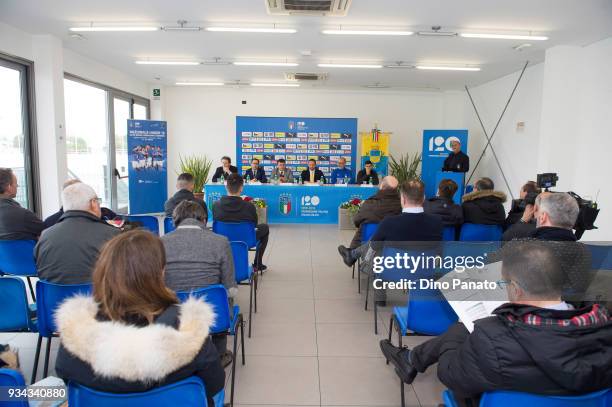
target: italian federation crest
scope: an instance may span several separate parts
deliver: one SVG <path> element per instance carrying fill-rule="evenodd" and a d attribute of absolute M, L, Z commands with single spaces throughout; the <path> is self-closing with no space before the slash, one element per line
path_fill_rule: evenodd
<path fill-rule="evenodd" d="M 291 194 L 285 193 L 284 193 L 279 196 L 279 210 L 281 214 L 286 215 L 290 214 L 292 209 L 292 203 L 291 205 L 292 198 Z"/>

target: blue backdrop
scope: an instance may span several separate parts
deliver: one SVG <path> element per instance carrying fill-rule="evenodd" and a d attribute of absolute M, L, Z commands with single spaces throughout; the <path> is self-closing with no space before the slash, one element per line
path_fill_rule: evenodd
<path fill-rule="evenodd" d="M 452 140 L 459 140 L 461 144 L 463 152 L 467 154 L 468 130 L 423 130 L 423 137 L 422 160 L 422 179 L 425 184 L 426 197 L 429 198 L 435 196 L 437 191 L 436 179 L 438 171 L 441 171 L 444 161 L 451 151 L 450 144 Z"/>
<path fill-rule="evenodd" d="M 309 118 L 287 117 L 258 117 L 236 116 L 236 164 L 241 174 L 250 167 L 250 163 L 253 157 L 258 158 L 268 177 L 275 166 L 278 159 L 285 158 L 288 167 L 297 175 L 307 167 L 307 163 L 310 158 L 314 158 L 328 180 L 340 157 L 345 157 L 347 161 L 347 166 L 353 171 L 353 179 L 356 175 L 355 168 L 358 164 L 356 159 L 357 149 L 357 118 Z"/>
<path fill-rule="evenodd" d="M 164 204 L 167 199 L 167 125 L 165 121 L 134 120 L 128 120 L 128 142 L 129 168 L 128 172 L 129 178 L 129 214 L 138 214 L 162 212 Z"/>

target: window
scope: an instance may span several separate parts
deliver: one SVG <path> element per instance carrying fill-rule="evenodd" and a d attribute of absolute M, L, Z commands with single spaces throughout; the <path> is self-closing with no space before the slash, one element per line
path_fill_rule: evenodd
<path fill-rule="evenodd" d="M 2 152 L 0 156 L 0 167 L 8 167 L 12 168 L 17 178 L 19 187 L 15 199 L 24 207 L 35 211 L 38 206 L 35 199 L 35 170 L 32 165 L 32 158 L 34 151 L 34 133 L 30 124 L 34 122 L 32 107 L 31 109 L 32 98 L 30 94 L 31 88 L 31 77 L 32 63 L 15 58 L 0 55 L 0 148 Z"/>

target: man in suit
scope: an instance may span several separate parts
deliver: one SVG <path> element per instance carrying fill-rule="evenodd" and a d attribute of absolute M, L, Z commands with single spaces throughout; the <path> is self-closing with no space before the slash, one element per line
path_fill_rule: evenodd
<path fill-rule="evenodd" d="M 44 224 L 34 213 L 27 209 L 21 207 L 19 203 L 13 199 L 17 196 L 18 182 L 16 177 L 11 168 L 0 168 L 0 240 L 37 240 L 39 236 L 44 228 Z"/>
<path fill-rule="evenodd" d="M 255 207 L 251 202 L 246 202 L 240 197 L 243 190 L 243 178 L 237 174 L 231 174 L 227 179 L 226 189 L 228 195 L 224 196 L 213 204 L 213 220 L 227 222 L 253 222 L 256 226 L 256 235 L 257 239 L 260 243 L 255 256 L 255 261 L 253 265 L 257 270 L 265 270 L 268 268 L 262 262 L 263 256 L 268 242 L 269 232 L 269 228 L 267 224 L 258 224 L 258 219 Z"/>
<path fill-rule="evenodd" d="M 261 183 L 267 183 L 267 179 L 263 168 L 259 167 L 259 159 L 253 158 L 251 163 L 251 167 L 244 174 L 243 178 L 248 181 L 258 181 Z"/>
<path fill-rule="evenodd" d="M 208 217 L 208 211 L 206 203 L 201 199 L 197 199 L 194 195 L 194 178 L 192 174 L 188 173 L 183 173 L 178 176 L 176 185 L 177 191 L 174 195 L 165 202 L 164 207 L 166 216 L 172 216 L 176 206 L 183 201 L 193 201 L 200 205 Z M 204 222 L 206 225 L 206 220 Z"/>
<path fill-rule="evenodd" d="M 346 158 L 342 157 L 338 160 L 338 167 L 332 171 L 331 180 L 331 184 L 343 183 L 354 184 L 354 179 L 352 173 L 350 169 L 346 167 Z"/>
<path fill-rule="evenodd" d="M 294 178 L 292 170 L 286 167 L 286 160 L 282 158 L 277 160 L 277 167 L 273 169 L 271 174 L 271 178 L 277 179 L 282 183 L 294 183 Z"/>
<path fill-rule="evenodd" d="M 357 184 L 368 184 L 377 185 L 379 184 L 379 180 L 377 172 L 373 168 L 373 163 L 369 160 L 365 162 L 364 169 L 360 170 L 357 175 Z"/>
<path fill-rule="evenodd" d="M 238 173 L 237 167 L 231 165 L 231 158 L 227 156 L 223 156 L 221 160 L 222 166 L 216 168 L 215 172 L 212 178 L 212 182 L 217 182 L 222 176 L 226 180 L 230 174 L 234 173 Z"/>
<path fill-rule="evenodd" d="M 323 172 L 316 167 L 316 159 L 309 159 L 308 164 L 308 169 L 302 171 L 301 176 L 302 182 L 305 184 L 311 184 L 319 182 L 324 176 Z"/>
<path fill-rule="evenodd" d="M 463 210 L 464 223 L 469 223 L 491 225 L 503 225 L 506 217 L 505 211 L 503 204 L 506 200 L 506 194 L 500 191 L 495 191 L 493 182 L 490 178 L 484 177 L 478 180 L 474 185 L 474 191 L 463 196 L 463 202 L 462 206 Z"/>
<path fill-rule="evenodd" d="M 469 171 L 469 158 L 466 154 L 461 151 L 461 144 L 459 140 L 454 140 L 450 142 L 452 151 L 446 159 L 445 159 L 442 170 L 452 172 L 462 172 L 464 173 Z"/>

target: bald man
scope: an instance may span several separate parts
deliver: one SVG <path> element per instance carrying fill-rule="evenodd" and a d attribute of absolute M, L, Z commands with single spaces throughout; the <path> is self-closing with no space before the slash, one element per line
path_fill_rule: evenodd
<path fill-rule="evenodd" d="M 359 210 L 353 217 L 355 224 L 358 228 L 350 245 L 350 249 L 355 249 L 361 245 L 361 231 L 363 223 L 378 223 L 388 216 L 399 215 L 402 211 L 401 203 L 397 188 L 398 188 L 398 180 L 393 176 L 385 176 L 380 184 L 377 193 L 363 202 Z"/>
<path fill-rule="evenodd" d="M 354 180 L 352 172 L 346 165 L 346 158 L 342 157 L 338 160 L 338 167 L 332 171 L 331 180 L 332 184 L 342 183 L 349 184 L 354 184 Z"/>
<path fill-rule="evenodd" d="M 469 158 L 466 154 L 461 151 L 461 144 L 459 140 L 454 140 L 450 142 L 452 151 L 449 155 L 445 160 L 442 170 L 452 172 L 462 172 L 464 173 L 469 171 Z"/>

